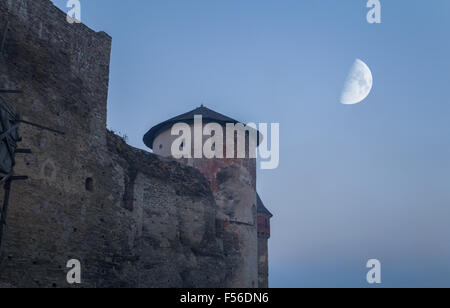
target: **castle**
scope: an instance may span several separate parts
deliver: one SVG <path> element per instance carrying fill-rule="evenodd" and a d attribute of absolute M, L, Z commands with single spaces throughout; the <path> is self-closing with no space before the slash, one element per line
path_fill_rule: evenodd
<path fill-rule="evenodd" d="M 268 287 L 268 247 L 267 242 L 270 236 L 270 219 L 272 215 L 264 205 L 256 191 L 256 158 L 250 158 L 250 135 L 245 137 L 245 158 L 193 158 L 195 153 L 191 153 L 190 158 L 179 160 L 185 164 L 191 166 L 201 171 L 210 184 L 218 209 L 217 219 L 221 229 L 233 233 L 239 245 L 239 252 L 245 256 L 242 260 L 242 271 L 236 278 L 236 284 L 241 284 L 253 287 L 257 286 L 255 277 L 258 276 L 258 287 Z M 172 134 L 171 129 L 175 124 L 184 123 L 190 126 L 190 136 L 195 135 L 194 120 L 196 116 L 202 119 L 202 132 L 206 123 L 213 123 L 222 126 L 222 131 L 226 130 L 226 125 L 240 122 L 216 112 L 203 106 L 163 122 L 150 129 L 144 137 L 144 143 L 158 155 L 170 157 L 172 145 L 177 137 Z M 226 157 L 227 147 L 226 134 L 222 143 L 226 145 L 220 151 L 226 152 L 220 157 Z M 195 152 L 195 142 L 191 140 L 190 151 Z M 205 145 L 206 139 L 203 135 L 200 147 Z M 233 152 L 237 153 L 237 146 L 233 145 Z M 233 140 L 238 139 L 234 135 Z M 185 143 L 180 146 L 187 146 Z"/>
<path fill-rule="evenodd" d="M 157 125 L 145 135 L 144 140 L 154 154 L 130 147 L 124 140 L 106 129 L 106 117 L 111 39 L 106 33 L 93 31 L 82 24 L 68 24 L 65 15 L 48 0 L 0 0 L 0 31 L 3 48 L 0 55 L 0 88 L 20 89 L 24 94 L 5 97 L 25 120 L 41 123 L 65 132 L 64 136 L 26 126 L 19 128 L 22 139 L 20 146 L 31 149 L 30 155 L 16 155 L 15 173 L 29 176 L 27 181 L 15 182 L 11 190 L 10 203 L 0 256 L 0 287 L 69 287 L 66 278 L 68 259 L 78 259 L 82 267 L 82 287 L 268 287 L 268 245 L 271 213 L 266 209 L 256 192 L 256 159 L 172 159 L 167 150 L 172 140 L 168 129 L 176 122 L 192 123 L 193 115 L 202 115 L 205 121 L 222 124 L 236 121 L 203 107 Z"/>

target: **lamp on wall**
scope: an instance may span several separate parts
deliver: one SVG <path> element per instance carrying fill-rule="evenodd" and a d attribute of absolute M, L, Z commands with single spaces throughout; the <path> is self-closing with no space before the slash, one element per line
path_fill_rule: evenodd
<path fill-rule="evenodd" d="M 19 134 L 19 125 L 22 123 L 50 131 L 64 136 L 64 132 L 56 130 L 34 123 L 23 120 L 21 120 L 19 114 L 15 113 L 13 109 L 2 96 L 4 94 L 20 94 L 23 92 L 19 90 L 12 90 L 0 89 L 0 185 L 3 185 L 4 189 L 4 196 L 1 210 L 0 211 L 0 253 L 1 251 L 4 228 L 6 222 L 11 184 L 14 180 L 27 180 L 29 176 L 17 176 L 14 174 L 15 156 L 17 154 L 30 154 L 32 153 L 30 149 L 23 149 L 17 148 L 17 144 L 22 140 Z"/>

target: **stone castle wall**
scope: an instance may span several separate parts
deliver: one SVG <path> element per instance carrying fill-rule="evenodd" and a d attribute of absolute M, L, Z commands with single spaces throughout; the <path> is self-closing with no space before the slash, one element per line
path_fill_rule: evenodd
<path fill-rule="evenodd" d="M 233 261 L 235 265 L 232 280 L 228 284 L 233 287 L 257 287 L 259 282 L 258 267 L 257 205 L 256 190 L 256 159 L 248 158 L 216 158 L 212 159 L 204 158 L 193 158 L 195 145 L 192 137 L 190 148 L 192 149 L 191 158 L 184 158 L 176 160 L 186 165 L 194 167 L 200 171 L 209 182 L 217 207 L 217 221 L 223 235 L 223 245 L 228 259 Z M 167 158 L 172 156 L 171 149 L 173 142 L 180 137 L 172 135 L 170 128 L 158 133 L 153 143 L 154 152 Z M 227 142 L 225 133 L 223 143 L 223 149 L 216 149 L 216 151 L 223 151 L 223 157 L 227 154 Z M 246 144 L 246 157 L 249 157 L 249 137 L 244 139 Z M 190 123 L 191 136 L 195 136 L 194 124 Z M 204 136 L 201 144 L 202 148 L 209 136 Z M 237 157 L 237 146 L 234 152 Z M 235 135 L 235 142 L 237 145 L 237 139 Z"/>
<path fill-rule="evenodd" d="M 251 252 L 240 252 L 238 237 L 241 228 L 224 230 L 222 221 L 218 214 L 219 206 L 227 203 L 217 199 L 219 192 L 225 198 L 229 187 L 223 186 L 225 182 L 233 182 L 233 170 L 222 176 L 217 191 L 213 193 L 209 182 L 199 170 L 128 146 L 123 140 L 106 130 L 106 114 L 111 38 L 103 32 L 94 32 L 82 24 L 67 24 L 65 14 L 52 5 L 49 0 L 0 0 L 0 35 L 9 20 L 9 25 L 4 52 L 0 57 L 0 88 L 21 89 L 24 94 L 4 96 L 24 118 L 66 132 L 64 136 L 24 125 L 20 129 L 23 140 L 19 147 L 32 149 L 32 154 L 17 154 L 16 175 L 29 175 L 30 180 L 13 182 L 9 210 L 0 259 L 0 286 L 25 287 L 68 287 L 66 280 L 66 262 L 73 258 L 82 261 L 82 287 L 223 287 L 240 285 L 250 287 L 257 274 L 250 272 L 243 281 L 239 275 L 242 262 L 252 262 L 251 268 L 257 270 L 256 245 Z M 255 231 L 254 226 L 247 237 L 254 239 Z M 251 260 L 245 257 L 248 253 L 252 255 Z"/>

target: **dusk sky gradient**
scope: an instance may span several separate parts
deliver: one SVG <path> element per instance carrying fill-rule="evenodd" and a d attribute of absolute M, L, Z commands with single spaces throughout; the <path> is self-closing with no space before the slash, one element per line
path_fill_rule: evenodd
<path fill-rule="evenodd" d="M 155 124 L 203 105 L 244 122 L 280 122 L 280 165 L 277 170 L 258 170 L 258 190 L 265 204 L 274 214 L 270 244 L 270 283 L 272 287 L 368 287 L 365 263 L 373 257 L 382 262 L 382 287 L 450 287 L 450 60 L 450 1 L 382 0 L 382 24 L 367 24 L 366 0 L 139 0 L 130 1 L 108 0 L 82 0 L 82 22 L 97 31 L 106 31 L 113 39 L 108 109 L 108 127 L 127 135 L 131 145 L 145 149 L 142 139 L 145 132 Z M 357 57 L 372 69 L 374 81 L 372 92 L 363 103 L 346 106 L 338 102 L 348 72 Z M 66 0 L 54 0 L 55 4 L 65 11 Z"/>

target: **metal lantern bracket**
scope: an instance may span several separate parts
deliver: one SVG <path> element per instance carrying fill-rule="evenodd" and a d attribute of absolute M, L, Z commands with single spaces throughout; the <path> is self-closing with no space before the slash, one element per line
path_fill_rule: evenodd
<path fill-rule="evenodd" d="M 20 117 L 1 95 L 4 94 L 21 94 L 23 91 L 11 89 L 0 89 L 0 109 L 4 110 L 9 116 L 6 122 L 7 126 L 1 125 L 5 131 L 0 131 L 0 145 L 3 146 L 3 142 L 7 151 L 5 154 L 10 160 L 1 168 L 0 177 L 0 185 L 3 185 L 4 189 L 4 197 L 0 214 L 0 254 L 1 252 L 3 235 L 6 222 L 12 181 L 27 180 L 29 176 L 15 176 L 14 174 L 15 154 L 30 154 L 33 152 L 29 149 L 25 149 L 17 148 L 17 143 L 22 140 L 18 134 L 18 128 L 20 124 L 24 124 L 50 131 L 57 134 L 64 135 L 64 132 L 63 132 L 34 123 L 20 119 Z M 7 20 L 0 38 L 0 56 L 3 57 L 6 42 L 9 29 L 9 21 Z"/>
<path fill-rule="evenodd" d="M 65 133 L 60 131 L 37 124 L 29 121 L 21 120 L 19 114 L 14 114 L 9 104 L 0 96 L 0 102 L 4 103 L 0 108 L 3 108 L 10 115 L 13 120 L 12 125 L 5 131 L 0 133 L 0 142 L 3 142 L 6 138 L 6 142 L 12 163 L 11 169 L 9 173 L 3 176 L 0 176 L 0 185 L 3 184 L 4 190 L 4 197 L 1 210 L 0 223 L 0 253 L 2 246 L 2 242 L 8 209 L 11 186 L 13 181 L 26 180 L 29 178 L 25 175 L 21 176 L 14 176 L 14 162 L 15 154 L 30 154 L 32 153 L 31 149 L 14 148 L 12 151 L 8 142 L 8 137 L 18 128 L 21 123 L 32 126 L 59 134 L 64 135 Z M 0 89 L 0 94 L 19 94 L 23 92 L 19 90 L 14 90 Z M 17 141 L 18 142 L 22 141 L 21 140 L 20 136 Z M 2 43 L 1 47 L 3 47 L 4 41 L 4 37 Z"/>

